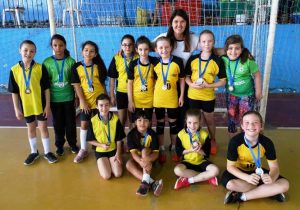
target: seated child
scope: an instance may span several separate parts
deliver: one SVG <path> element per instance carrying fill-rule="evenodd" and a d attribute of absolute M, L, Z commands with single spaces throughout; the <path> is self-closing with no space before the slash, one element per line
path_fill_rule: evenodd
<path fill-rule="evenodd" d="M 174 169 L 174 173 L 179 177 L 176 182 L 174 188 L 176 191 L 184 187 L 187 187 L 191 184 L 198 182 L 208 181 L 211 185 L 217 186 L 218 182 L 216 177 L 219 172 L 219 170 L 216 165 L 206 159 L 210 153 L 210 141 L 208 133 L 200 128 L 200 123 L 201 113 L 199 109 L 189 109 L 186 113 L 186 124 L 185 128 L 181 130 L 178 134 L 176 141 L 176 152 L 179 157 L 183 157 L 181 163 L 177 164 Z"/>
<path fill-rule="evenodd" d="M 249 111 L 245 113 L 244 112 L 241 123 L 241 127 L 244 132 L 237 135 L 232 138 L 228 146 L 227 157 L 227 169 L 223 174 L 221 181 L 222 183 L 229 191 L 225 196 L 224 203 L 225 204 L 267 197 L 272 197 L 278 201 L 281 202 L 285 201 L 285 196 L 283 193 L 289 189 L 289 183 L 286 179 L 279 175 L 279 169 L 274 146 L 271 140 L 262 134 L 260 132 L 263 126 L 262 116 L 257 111 Z M 268 163 L 269 170 L 261 167 L 261 160 L 265 155 Z"/>
<path fill-rule="evenodd" d="M 126 167 L 129 172 L 141 181 L 141 184 L 136 193 L 137 195 L 146 196 L 150 188 L 152 189 L 155 196 L 159 196 L 162 189 L 163 185 L 162 179 L 156 181 L 150 177 L 151 174 L 153 162 L 158 159 L 159 151 L 159 147 L 158 143 L 157 134 L 149 127 L 150 121 L 149 117 L 145 111 L 141 110 L 136 113 L 135 117 L 136 117 L 135 121 L 136 127 L 131 130 L 128 134 L 127 139 L 128 148 L 131 154 L 131 157 L 126 164 Z"/>

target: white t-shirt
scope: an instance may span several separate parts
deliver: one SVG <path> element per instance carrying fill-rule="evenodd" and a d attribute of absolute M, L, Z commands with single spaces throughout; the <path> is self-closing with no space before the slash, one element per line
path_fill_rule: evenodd
<path fill-rule="evenodd" d="M 172 54 L 179 57 L 183 59 L 184 65 L 185 66 L 187 61 L 193 52 L 194 51 L 198 49 L 198 43 L 199 37 L 193 33 L 190 33 L 190 45 L 191 47 L 189 52 L 184 52 L 184 41 L 177 41 L 177 44 L 175 49 L 173 49 Z M 167 36 L 167 32 L 161 34 L 154 39 L 155 42 L 156 40 L 156 39 L 162 36 Z"/>

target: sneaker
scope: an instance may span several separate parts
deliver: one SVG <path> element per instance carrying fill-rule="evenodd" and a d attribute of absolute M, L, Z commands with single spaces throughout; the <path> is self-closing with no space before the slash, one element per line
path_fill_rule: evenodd
<path fill-rule="evenodd" d="M 184 177 L 179 177 L 176 181 L 174 188 L 176 190 L 178 190 L 185 187 L 187 187 L 191 184 L 188 182 L 188 178 Z"/>
<path fill-rule="evenodd" d="M 159 156 L 158 160 L 161 165 L 165 163 L 166 161 L 166 156 L 165 151 L 161 150 L 159 152 Z"/>
<path fill-rule="evenodd" d="M 57 148 L 56 153 L 56 155 L 61 156 L 65 155 L 64 154 L 64 148 Z"/>
<path fill-rule="evenodd" d="M 24 162 L 24 165 L 29 165 L 33 164 L 35 160 L 39 158 L 39 153 L 37 150 L 37 153 L 33 153 L 29 154 L 29 155 Z"/>
<path fill-rule="evenodd" d="M 155 181 L 151 184 L 151 188 L 155 196 L 159 196 L 161 192 L 163 187 L 163 183 L 162 179 Z"/>
<path fill-rule="evenodd" d="M 71 151 L 73 154 L 77 154 L 79 151 L 79 149 L 76 145 L 71 147 Z"/>
<path fill-rule="evenodd" d="M 149 190 L 150 186 L 148 183 L 144 182 L 142 182 L 136 193 L 138 195 L 142 196 L 146 196 Z"/>
<path fill-rule="evenodd" d="M 48 159 L 48 162 L 52 164 L 53 163 L 57 162 L 57 158 L 52 152 L 48 152 L 48 153 L 44 155 L 44 157 L 47 161 Z"/>
<path fill-rule="evenodd" d="M 209 152 L 213 155 L 216 155 L 217 153 L 217 144 L 215 139 L 212 139 L 211 142 L 211 151 Z"/>
<path fill-rule="evenodd" d="M 218 186 L 218 181 L 217 177 L 213 177 L 213 178 L 208 179 L 208 183 L 209 183 L 214 186 Z"/>
<path fill-rule="evenodd" d="M 279 193 L 281 194 L 273 195 L 275 196 L 271 197 L 279 202 L 285 202 L 286 201 L 286 197 L 285 197 L 284 193 Z"/>
<path fill-rule="evenodd" d="M 175 162 L 178 162 L 182 159 L 174 152 L 172 156 L 172 160 Z"/>
<path fill-rule="evenodd" d="M 241 202 L 242 200 L 240 198 L 242 193 L 241 192 L 229 191 L 228 191 L 225 196 L 224 200 L 224 204 L 234 203 L 237 202 Z"/>
<path fill-rule="evenodd" d="M 81 162 L 84 158 L 88 156 L 88 152 L 86 150 L 82 149 L 81 148 L 77 155 L 74 159 L 74 162 L 77 163 Z"/>

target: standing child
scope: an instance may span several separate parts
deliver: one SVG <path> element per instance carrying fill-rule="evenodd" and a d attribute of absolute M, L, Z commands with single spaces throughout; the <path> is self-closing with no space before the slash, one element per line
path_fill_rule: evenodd
<path fill-rule="evenodd" d="M 88 123 L 92 116 L 96 114 L 97 112 L 96 98 L 101 94 L 106 92 L 105 86 L 105 82 L 107 71 L 104 63 L 99 53 L 99 49 L 96 43 L 90 41 L 86 41 L 82 46 L 82 55 L 84 60 L 75 64 L 73 70 L 71 81 L 74 86 L 75 90 L 80 102 L 80 107 L 81 111 L 80 116 L 81 121 L 80 134 L 80 138 L 81 148 L 74 160 L 75 163 L 79 163 L 88 155 L 86 141 L 87 131 L 88 127 Z"/>
<path fill-rule="evenodd" d="M 222 179 L 222 183 L 229 191 L 226 195 L 224 201 L 225 204 L 267 197 L 272 197 L 278 201 L 281 202 L 285 201 L 285 197 L 284 192 L 288 191 L 289 187 L 289 182 L 279 174 L 279 167 L 273 142 L 267 137 L 260 133 L 263 127 L 263 123 L 261 115 L 255 111 L 248 111 L 242 116 L 241 127 L 244 132 L 233 137 L 229 143 L 227 154 L 227 169 L 223 174 Z M 266 155 L 269 170 L 262 168 L 261 159 Z"/>
<path fill-rule="evenodd" d="M 153 71 L 154 65 L 156 58 L 149 56 L 151 46 L 151 42 L 146 36 L 142 36 L 137 39 L 136 44 L 136 50 L 139 54 L 139 58 L 133 61 L 130 66 L 128 74 L 128 96 L 129 106 L 128 104 L 129 111 L 133 113 L 133 119 L 135 119 L 134 115 L 140 110 L 144 110 L 147 114 L 150 121 L 152 120 L 153 106 L 154 81 L 154 76 Z"/>
<path fill-rule="evenodd" d="M 73 87 L 71 84 L 72 67 L 75 63 L 75 60 L 71 57 L 69 52 L 66 48 L 66 40 L 62 35 L 56 34 L 51 37 L 50 44 L 54 52 L 54 55 L 49 57 L 44 60 L 43 65 L 47 70 L 49 75 L 50 85 L 50 105 L 53 117 L 53 123 L 55 134 L 55 144 L 57 148 L 56 153 L 57 155 L 62 156 L 64 153 L 65 135 L 70 148 L 72 153 L 78 153 L 78 148 L 76 144 L 76 116 L 74 100 L 74 96 L 75 96 Z"/>
<path fill-rule="evenodd" d="M 210 136 L 211 142 L 211 154 L 217 154 L 217 148 L 215 136 L 216 134 L 216 128 L 214 120 L 214 110 L 216 97 L 215 94 L 215 88 L 226 85 L 226 74 L 225 70 L 224 65 L 221 59 L 213 53 L 215 38 L 213 32 L 205 30 L 200 33 L 199 42 L 199 46 L 201 47 L 202 53 L 191 56 L 188 61 L 186 67 L 186 82 L 189 86 L 188 91 L 189 107 L 195 109 L 199 109 L 203 111 L 204 119 L 207 125 Z M 217 76 L 220 80 L 216 81 L 215 80 Z"/>
<path fill-rule="evenodd" d="M 155 112 L 157 120 L 157 132 L 159 139 L 160 151 L 160 155 L 159 159 L 160 163 L 164 163 L 166 159 L 164 140 L 165 112 L 167 111 L 168 119 L 170 128 L 171 148 L 173 152 L 172 160 L 178 161 L 178 157 L 175 153 L 175 148 L 176 136 L 178 132 L 177 125 L 178 107 L 182 107 L 184 102 L 184 90 L 185 84 L 184 79 L 184 71 L 183 62 L 181 58 L 171 55 L 172 48 L 170 39 L 166 37 L 159 37 L 156 41 L 155 46 L 156 44 L 155 51 L 160 55 L 160 60 L 156 61 L 154 68 L 154 77 L 156 81 L 154 91 L 154 102 Z M 178 93 L 177 86 L 178 80 L 180 87 L 180 95 L 178 98 Z"/>
<path fill-rule="evenodd" d="M 33 60 L 36 53 L 36 45 L 30 40 L 24 40 L 20 45 L 19 51 L 21 55 L 22 60 L 11 68 L 9 80 L 9 85 L 8 90 L 12 93 L 12 97 L 16 118 L 19 120 L 25 118 L 28 130 L 28 136 L 31 152 L 24 162 L 24 165 L 30 165 L 39 157 L 39 153 L 37 149 L 36 130 L 36 120 L 41 134 L 42 142 L 44 150 L 44 158 L 48 160 L 49 163 L 53 163 L 57 162 L 57 158 L 50 150 L 49 135 L 47 125 L 47 117 L 49 116 L 50 106 L 49 80 L 47 70 Z"/>
<path fill-rule="evenodd" d="M 95 155 L 97 162 L 98 169 L 101 177 L 105 179 L 110 179 L 112 173 L 116 177 L 120 177 L 122 174 L 122 159 L 121 155 L 122 147 L 121 140 L 126 137 L 122 126 L 117 116 L 113 113 L 109 111 L 110 107 L 110 98 L 106 94 L 102 94 L 97 97 L 97 104 L 98 114 L 91 118 L 90 124 L 88 129 L 87 140 L 89 143 L 95 147 Z"/>
<path fill-rule="evenodd" d="M 110 64 L 108 72 L 108 76 L 110 77 L 110 93 L 111 101 L 113 105 L 117 105 L 119 119 L 124 127 L 127 119 L 127 114 L 130 119 L 131 116 L 128 112 L 128 101 L 127 88 L 128 76 L 127 76 L 129 69 L 130 63 L 134 60 L 138 58 L 138 54 L 134 53 L 134 45 L 135 41 L 132 35 L 127 34 L 122 37 L 121 42 L 121 47 L 122 51 L 114 56 Z M 117 78 L 116 89 L 116 98 L 115 95 L 115 81 Z"/>
<path fill-rule="evenodd" d="M 237 134 L 237 126 L 241 120 L 241 116 L 246 112 L 254 109 L 255 104 L 255 100 L 259 101 L 262 97 L 261 79 L 261 75 L 257 65 L 253 59 L 248 57 L 252 57 L 248 49 L 244 47 L 244 45 L 242 37 L 238 35 L 231 35 L 226 40 L 224 49 L 227 55 L 222 57 L 225 64 L 227 79 L 226 89 L 227 93 L 226 95 L 228 115 L 228 132 L 231 137 Z"/>
<path fill-rule="evenodd" d="M 162 180 L 156 181 L 151 178 L 151 173 L 154 160 L 155 162 L 158 158 L 159 147 L 156 133 L 149 127 L 150 121 L 146 112 L 141 110 L 136 113 L 136 117 L 135 122 L 136 126 L 128 133 L 127 140 L 128 148 L 131 154 L 131 157 L 126 164 L 126 167 L 128 171 L 141 181 L 141 184 L 136 193 L 137 194 L 142 196 L 146 196 L 150 188 L 152 189 L 155 196 L 159 196 L 163 186 Z"/>
<path fill-rule="evenodd" d="M 176 141 L 176 152 L 179 157 L 183 157 L 182 162 L 177 165 L 174 169 L 174 173 L 179 177 L 175 184 L 174 189 L 178 190 L 184 187 L 188 187 L 190 185 L 194 183 L 206 181 L 217 187 L 218 183 L 216 176 L 219 174 L 219 170 L 216 165 L 215 165 L 206 159 L 210 153 L 210 141 L 207 131 L 201 130 L 200 123 L 201 113 L 199 109 L 189 109 L 186 113 L 186 127 L 179 132 Z"/>

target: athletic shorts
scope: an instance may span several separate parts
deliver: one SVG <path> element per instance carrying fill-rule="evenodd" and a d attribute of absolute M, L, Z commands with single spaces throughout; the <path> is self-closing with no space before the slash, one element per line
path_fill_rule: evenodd
<path fill-rule="evenodd" d="M 198 165 L 196 165 L 183 161 L 182 160 L 181 164 L 185 165 L 187 169 L 193 170 L 202 173 L 200 172 L 205 172 L 208 165 L 212 164 L 213 163 L 209 161 L 207 160 Z"/>
<path fill-rule="evenodd" d="M 87 115 L 82 109 L 80 115 L 80 120 L 83 121 L 89 121 L 92 117 L 98 113 L 98 110 L 96 109 L 91 109 L 89 113 Z"/>
<path fill-rule="evenodd" d="M 99 152 L 95 151 L 95 156 L 97 161 L 99 158 L 105 158 L 103 157 L 109 158 L 114 157 L 116 153 L 116 150 L 112 150 L 114 151 L 106 152 Z"/>
<path fill-rule="evenodd" d="M 178 108 L 155 108 L 155 112 L 157 120 L 165 119 L 165 113 L 167 109 L 167 114 L 168 118 L 173 119 L 177 119 L 178 113 Z"/>
<path fill-rule="evenodd" d="M 27 123 L 31 123 L 35 121 L 35 120 L 40 121 L 45 121 L 48 119 L 44 117 L 43 113 L 39 115 L 33 115 L 25 117 L 24 118 L 26 122 Z"/>
<path fill-rule="evenodd" d="M 153 108 L 135 108 L 135 109 L 134 113 L 131 113 L 133 123 L 136 119 L 136 117 L 135 117 L 137 112 L 141 110 L 145 111 L 146 115 L 150 120 L 151 122 L 152 120 Z"/>
<path fill-rule="evenodd" d="M 214 112 L 215 104 L 215 100 L 208 101 L 196 100 L 192 99 L 188 99 L 189 101 L 189 107 L 193 109 L 200 109 L 204 111 L 202 112 L 210 113 Z"/>
<path fill-rule="evenodd" d="M 117 109 L 119 110 L 122 109 L 127 109 L 128 107 L 128 97 L 127 93 L 125 93 L 117 91 L 116 94 Z"/>
<path fill-rule="evenodd" d="M 226 189 L 226 187 L 227 183 L 231 180 L 236 179 L 240 179 L 238 178 L 226 170 L 223 173 L 223 174 L 221 178 L 221 182 Z M 251 174 L 256 172 L 253 171 L 246 171 L 240 170 L 243 172 L 247 174 Z M 269 173 L 269 170 L 263 168 L 263 170 L 265 174 Z M 262 180 L 260 180 L 258 185 L 262 185 L 263 184 Z M 284 178 L 283 176 L 279 175 L 280 176 L 276 179 Z"/>

